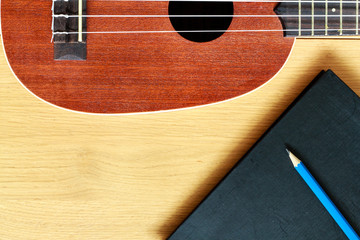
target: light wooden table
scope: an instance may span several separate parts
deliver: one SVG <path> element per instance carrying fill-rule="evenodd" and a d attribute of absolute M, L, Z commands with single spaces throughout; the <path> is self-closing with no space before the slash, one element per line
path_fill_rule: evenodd
<path fill-rule="evenodd" d="M 355 92 L 360 93 L 360 40 L 298 40 L 291 56 L 283 70 L 265 86 L 250 94 L 232 101 L 202 108 L 164 113 L 128 116 L 94 116 L 70 112 L 53 107 L 35 98 L 20 85 L 7 66 L 4 55 L 0 53 L 0 195 L 0 239 L 22 240 L 27 239 L 41 240 L 89 239 L 137 239 L 165 239 L 185 218 L 275 120 L 311 80 L 323 69 L 332 68 Z"/>

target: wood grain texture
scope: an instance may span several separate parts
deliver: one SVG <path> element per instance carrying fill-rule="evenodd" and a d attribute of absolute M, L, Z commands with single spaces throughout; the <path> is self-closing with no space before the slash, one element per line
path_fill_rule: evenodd
<path fill-rule="evenodd" d="M 188 107 L 220 101 L 241 95 L 265 83 L 280 70 L 289 55 L 294 39 L 284 38 L 282 32 L 257 32 L 241 33 L 227 32 L 215 40 L 204 43 L 196 43 L 185 39 L 177 33 L 115 34 L 87 34 L 87 61 L 54 61 L 51 25 L 51 0 L 2 0 L 2 29 L 5 47 L 11 66 L 18 77 L 30 90 L 43 99 L 62 107 L 80 111 L 102 113 L 121 113 L 154 111 Z M 117 1 L 97 0 L 88 2 L 87 11 L 89 15 L 147 15 L 168 15 L 168 1 Z M 86 29 L 90 32 L 125 31 L 174 31 L 169 18 L 88 18 Z M 277 17 L 256 18 L 233 18 L 229 30 L 250 29 L 282 29 L 280 21 Z M 245 3 L 235 2 L 234 7 L 234 14 L 240 15 L 249 14 L 275 15 L 273 9 L 276 3 Z"/>
<path fill-rule="evenodd" d="M 196 206 L 314 77 L 323 69 L 332 68 L 355 92 L 360 93 L 360 42 L 356 40 L 297 40 L 291 59 L 279 75 L 259 90 L 238 99 L 215 105 L 196 109 L 154 114 L 127 116 L 96 116 L 74 113 L 53 107 L 37 99 L 21 86 L 9 70 L 2 51 L 0 55 L 0 78 L 2 82 L 0 94 L 0 240 L 25 240 L 62 240 L 66 239 L 95 240 L 109 239 L 144 240 L 165 239 Z"/>

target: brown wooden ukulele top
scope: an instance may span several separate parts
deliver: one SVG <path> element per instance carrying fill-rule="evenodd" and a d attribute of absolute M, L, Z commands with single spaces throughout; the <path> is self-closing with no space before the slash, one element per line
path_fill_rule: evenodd
<path fill-rule="evenodd" d="M 156 111 L 190 107 L 217 102 L 236 97 L 257 88 L 273 77 L 283 66 L 293 46 L 294 38 L 284 36 L 282 31 L 266 32 L 234 32 L 230 30 L 263 29 L 282 29 L 281 21 L 276 17 L 265 18 L 233 17 L 227 32 L 215 39 L 205 42 L 197 42 L 188 40 L 175 31 L 169 17 L 121 18 L 100 18 L 90 17 L 86 19 L 87 32 L 130 31 L 173 31 L 165 33 L 122 33 L 86 34 L 87 60 L 54 60 L 54 46 L 51 27 L 52 21 L 52 0 L 3 0 L 1 4 L 2 10 L 2 29 L 5 51 L 11 67 L 18 78 L 32 93 L 46 101 L 66 109 L 95 113 L 127 113 Z M 169 15 L 169 2 L 159 1 L 147 2 L 127 1 L 87 0 L 87 15 Z M 276 3 L 246 2 L 233 2 L 233 15 L 275 15 L 274 10 Z"/>

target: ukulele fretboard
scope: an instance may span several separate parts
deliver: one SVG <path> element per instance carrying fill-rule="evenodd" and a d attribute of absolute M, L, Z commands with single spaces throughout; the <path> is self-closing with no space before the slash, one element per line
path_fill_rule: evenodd
<path fill-rule="evenodd" d="M 280 16 L 283 26 L 285 36 L 295 37 L 308 36 L 345 36 L 358 35 L 359 31 L 359 0 L 300 0 L 297 2 L 285 2 L 281 3 L 276 7 L 275 12 Z"/>

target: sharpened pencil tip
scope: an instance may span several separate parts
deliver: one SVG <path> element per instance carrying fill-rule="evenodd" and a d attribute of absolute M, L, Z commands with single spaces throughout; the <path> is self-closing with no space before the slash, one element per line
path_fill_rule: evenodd
<path fill-rule="evenodd" d="M 290 160 L 291 160 L 295 168 L 296 167 L 302 162 L 295 156 L 295 155 L 286 148 L 287 153 L 288 152 Z"/>

